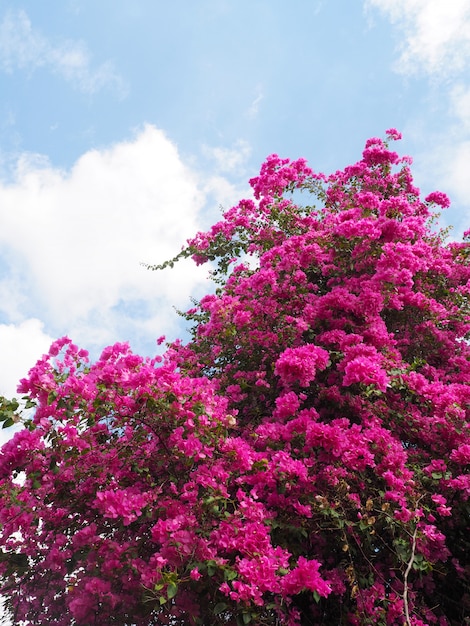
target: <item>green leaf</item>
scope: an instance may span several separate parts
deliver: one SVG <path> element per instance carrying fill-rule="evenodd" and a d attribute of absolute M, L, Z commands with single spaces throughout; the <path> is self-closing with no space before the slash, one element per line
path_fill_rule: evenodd
<path fill-rule="evenodd" d="M 0 396 L 0 410 L 3 414 L 3 412 L 8 413 L 13 413 L 19 408 L 19 404 L 17 400 L 14 398 L 12 400 L 8 400 L 8 399 L 2 396 Z"/>
<path fill-rule="evenodd" d="M 176 596 L 178 589 L 177 583 L 171 582 L 168 584 L 167 591 L 167 598 L 170 599 L 174 598 Z"/>
<path fill-rule="evenodd" d="M 36 406 L 36 402 L 30 399 L 29 397 L 25 396 L 24 395 L 23 400 L 25 400 L 25 404 L 24 408 L 27 409 L 35 408 Z"/>
<path fill-rule="evenodd" d="M 0 422 L 4 422 L 3 428 L 7 428 L 15 423 L 15 417 L 18 418 L 16 412 L 19 407 L 19 403 L 15 400 L 17 399 L 9 400 L 7 399 L 0 395 Z"/>
<path fill-rule="evenodd" d="M 214 614 L 218 615 L 219 614 L 226 610 L 228 606 L 225 602 L 220 602 L 216 604 L 213 610 Z"/>
<path fill-rule="evenodd" d="M 225 570 L 224 571 L 224 578 L 226 581 L 230 581 L 235 579 L 237 576 L 237 572 L 234 570 L 227 569 Z"/>

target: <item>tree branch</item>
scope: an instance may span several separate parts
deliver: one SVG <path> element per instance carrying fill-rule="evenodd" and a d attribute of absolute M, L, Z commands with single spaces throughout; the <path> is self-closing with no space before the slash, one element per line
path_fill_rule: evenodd
<path fill-rule="evenodd" d="M 412 536 L 412 547 L 411 556 L 406 568 L 404 576 L 404 588 L 403 595 L 405 618 L 406 622 L 406 626 L 411 626 L 409 610 L 408 595 L 408 577 L 412 567 L 415 558 L 416 542 L 417 533 L 418 529 L 417 523 Z"/>

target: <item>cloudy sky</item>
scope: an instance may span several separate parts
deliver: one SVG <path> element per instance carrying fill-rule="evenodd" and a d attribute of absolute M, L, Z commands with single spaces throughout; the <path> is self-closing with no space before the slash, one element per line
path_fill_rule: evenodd
<path fill-rule="evenodd" d="M 66 334 L 94 355 L 111 342 L 128 340 L 139 353 L 152 354 L 156 349 L 155 339 L 164 334 L 171 340 L 185 332 L 173 307 L 188 307 L 190 296 L 199 297 L 209 288 L 206 269 L 186 265 L 157 273 L 144 270 L 140 262 L 159 262 L 177 253 L 187 238 L 216 220 L 222 204 L 226 209 L 249 192 L 247 182 L 269 153 L 291 158 L 306 157 L 314 170 L 330 172 L 358 160 L 365 140 L 395 126 L 405 134 L 398 151 L 413 155 L 416 181 L 425 193 L 439 188 L 450 195 L 454 204 L 444 217 L 444 225 L 452 223 L 456 239 L 470 223 L 470 0 L 299 0 L 289 3 L 279 0 L 47 0 L 0 0 L 0 394 L 14 395 L 17 382 L 57 337 Z"/>

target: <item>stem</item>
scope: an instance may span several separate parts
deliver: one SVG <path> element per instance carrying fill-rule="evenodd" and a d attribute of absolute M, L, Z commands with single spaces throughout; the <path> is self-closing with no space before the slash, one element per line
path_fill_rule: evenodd
<path fill-rule="evenodd" d="M 417 523 L 412 536 L 412 547 L 411 556 L 404 574 L 404 588 L 403 595 L 405 618 L 406 622 L 406 626 L 411 626 L 409 610 L 408 597 L 408 577 L 412 567 L 415 558 L 416 542 L 417 532 L 418 528 Z"/>

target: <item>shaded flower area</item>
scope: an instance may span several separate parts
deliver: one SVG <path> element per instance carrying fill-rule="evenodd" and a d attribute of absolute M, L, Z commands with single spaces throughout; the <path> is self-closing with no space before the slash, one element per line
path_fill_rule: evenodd
<path fill-rule="evenodd" d="M 199 264 L 210 262 L 217 289 L 184 314 L 192 328 L 190 341 L 169 343 L 163 357 L 141 358 L 125 344 L 110 346 L 95 363 L 67 338 L 59 339 L 21 382 L 19 390 L 34 413 L 21 418 L 16 402 L 3 400 L 1 416 L 7 426 L 21 419 L 25 427 L 3 446 L 0 455 L 0 587 L 15 623 L 29 625 L 307 625 L 462 626 L 470 616 L 470 472 L 470 347 L 470 260 L 468 243 L 446 243 L 445 233 L 433 229 L 434 211 L 450 205 L 446 195 L 435 191 L 422 201 L 411 177 L 409 157 L 401 158 L 388 145 L 401 136 L 392 128 L 385 139 L 370 138 L 359 162 L 329 176 L 313 172 L 302 159 L 291 161 L 270 155 L 251 184 L 254 196 L 229 209 L 208 232 L 198 233 L 168 265 L 190 256 Z"/>

